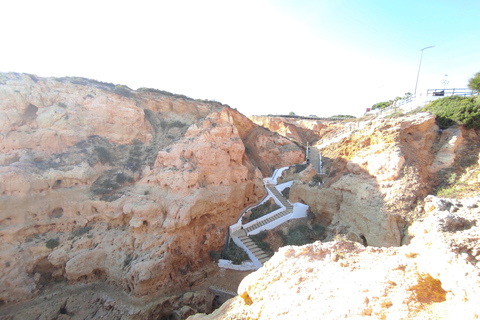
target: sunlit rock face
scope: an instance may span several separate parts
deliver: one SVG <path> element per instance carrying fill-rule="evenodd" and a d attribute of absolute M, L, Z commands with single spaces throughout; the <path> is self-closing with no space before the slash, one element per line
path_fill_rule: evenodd
<path fill-rule="evenodd" d="M 428 194 L 434 181 L 434 174 L 431 169 L 438 147 L 441 142 L 434 116 L 425 113 L 398 118 L 361 121 L 350 127 L 347 135 L 321 149 L 324 176 L 322 186 L 314 186 L 308 181 L 296 180 L 291 188 L 290 201 L 301 201 L 309 205 L 311 209 L 324 224 L 329 226 L 328 230 L 331 238 L 336 234 L 343 234 L 349 239 L 363 243 L 362 238 L 371 246 L 400 246 L 405 225 L 416 219 L 418 213 L 415 209 L 419 202 Z M 339 134 L 344 134 L 345 128 L 339 130 Z M 320 143 L 325 146 L 325 138 Z"/>
<path fill-rule="evenodd" d="M 255 123 L 268 129 L 292 140 L 306 144 L 307 140 L 309 142 L 318 141 L 320 137 L 320 130 L 326 126 L 324 123 L 328 123 L 327 121 L 317 120 L 302 120 L 291 118 L 285 118 L 269 116 L 251 116 L 250 119 Z"/>
<path fill-rule="evenodd" d="M 282 247 L 264 267 L 243 279 L 238 290 L 239 297 L 230 300 L 211 315 L 195 315 L 188 319 L 293 319 L 297 318 L 314 319 L 359 319 L 365 317 L 380 319 L 475 319 L 480 316 L 478 301 L 480 297 L 480 276 L 478 269 L 480 262 L 480 246 L 478 240 L 480 233 L 478 223 L 480 216 L 479 197 L 455 201 L 429 197 L 430 211 L 423 222 L 416 222 L 410 229 L 411 244 L 395 248 L 381 248 L 365 247 L 357 243 L 348 241 L 320 242 L 300 247 Z"/>
<path fill-rule="evenodd" d="M 0 302 L 5 303 L 27 299 L 53 281 L 67 281 L 72 284 L 105 281 L 131 295 L 144 296 L 182 290 L 202 281 L 213 266 L 207 252 L 222 249 L 228 226 L 234 223 L 243 209 L 264 196 L 261 172 L 254 162 L 276 166 L 290 165 L 304 157 L 302 150 L 286 139 L 257 126 L 234 109 L 216 102 L 195 100 L 151 89 L 134 91 L 125 87 L 81 78 L 42 78 L 24 74 L 0 73 L 0 250 L 2 267 L 0 271 Z M 248 156 L 267 146 L 274 154 Z M 248 139 L 254 136 L 262 143 Z"/>

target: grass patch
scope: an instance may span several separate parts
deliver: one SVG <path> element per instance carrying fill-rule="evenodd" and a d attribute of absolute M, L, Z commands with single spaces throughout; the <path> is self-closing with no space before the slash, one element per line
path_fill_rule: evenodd
<path fill-rule="evenodd" d="M 228 248 L 228 250 L 222 252 L 222 255 L 224 259 L 231 260 L 234 264 L 238 265 L 242 263 L 243 261 L 247 261 L 250 259 L 249 258 L 246 252 L 235 244 L 231 239 Z"/>
<path fill-rule="evenodd" d="M 478 176 L 480 172 L 476 165 L 474 165 L 469 167 L 470 171 L 460 175 L 456 173 L 451 173 L 438 188 L 435 195 L 439 197 L 446 198 L 462 198 L 474 196 L 478 195 L 478 192 L 480 184 L 478 181 Z"/>
<path fill-rule="evenodd" d="M 257 219 L 267 214 L 280 208 L 281 207 L 277 204 L 276 204 L 272 197 L 270 199 L 259 206 L 256 207 L 251 210 L 251 213 L 248 219 L 249 222 Z"/>

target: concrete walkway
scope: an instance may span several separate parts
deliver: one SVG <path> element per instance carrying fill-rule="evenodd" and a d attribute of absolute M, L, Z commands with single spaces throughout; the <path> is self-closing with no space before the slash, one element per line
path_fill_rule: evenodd
<path fill-rule="evenodd" d="M 232 234 L 235 236 L 242 242 L 261 264 L 263 264 L 270 259 L 271 256 L 269 255 L 257 246 L 254 242 L 247 234 L 244 229 L 241 229 L 236 231 Z"/>
<path fill-rule="evenodd" d="M 241 220 L 244 214 L 250 210 L 259 206 L 262 202 L 245 210 L 235 225 L 230 226 L 230 237 L 236 244 L 246 252 L 256 268 L 260 268 L 271 256 L 257 246 L 253 240 L 247 234 L 257 234 L 263 230 L 267 230 L 272 229 L 280 225 L 289 220 L 294 219 L 303 218 L 307 216 L 306 212 L 309 206 L 299 203 L 292 204 L 276 189 L 276 174 L 271 178 L 264 178 L 264 185 L 269 194 L 265 197 L 272 197 L 277 204 L 281 204 L 281 208 L 275 210 L 255 220 L 244 225 Z M 274 171 L 278 174 L 284 170 L 288 169 L 288 166 Z M 285 188 L 286 186 L 281 187 Z"/>
<path fill-rule="evenodd" d="M 310 163 L 315 169 L 317 173 L 321 173 L 320 163 L 319 152 L 318 148 L 314 147 L 310 147 L 309 157 L 310 159 Z"/>
<path fill-rule="evenodd" d="M 278 199 L 278 200 L 285 208 L 286 209 L 282 211 L 267 219 L 263 220 L 261 220 L 250 226 L 245 229 L 247 233 L 252 231 L 260 227 L 278 219 L 293 212 L 293 207 L 288 200 L 284 198 L 282 194 L 274 187 L 276 186 L 267 186 L 267 187 L 272 193 L 274 197 Z"/>
<path fill-rule="evenodd" d="M 293 205 L 278 191 L 274 185 L 267 185 L 267 187 L 275 198 L 284 206 L 284 210 L 265 220 L 256 219 L 260 221 L 255 223 L 244 229 L 237 230 L 232 235 L 236 237 L 242 242 L 261 264 L 263 264 L 268 261 L 271 256 L 258 247 L 254 242 L 247 234 L 247 233 L 252 231 L 276 220 L 289 214 L 293 213 Z"/>

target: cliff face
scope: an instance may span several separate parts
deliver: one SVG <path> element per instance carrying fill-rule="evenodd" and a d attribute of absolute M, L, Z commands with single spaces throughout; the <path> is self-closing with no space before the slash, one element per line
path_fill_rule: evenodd
<path fill-rule="evenodd" d="M 442 180 L 446 170 L 450 170 L 459 154 L 473 145 L 474 137 L 478 137 L 475 131 L 454 127 L 440 133 L 436 124 L 434 116 L 427 114 L 415 114 L 406 117 L 359 122 L 345 135 L 345 128 L 340 133 L 340 139 L 333 139 L 331 144 L 326 144 L 324 140 L 320 142 L 324 174 L 323 186 L 313 185 L 307 181 L 296 180 L 290 192 L 290 201 L 301 201 L 309 205 L 311 209 L 324 224 L 328 225 L 332 236 L 336 234 L 344 234 L 348 239 L 360 242 L 362 234 L 371 246 L 397 246 L 401 244 L 406 226 L 423 215 L 422 205 L 424 197 L 430 193 Z"/>
<path fill-rule="evenodd" d="M 429 212 L 424 221 L 415 223 L 410 229 L 412 240 L 409 245 L 395 248 L 381 248 L 365 247 L 357 243 L 347 241 L 319 242 L 299 247 L 283 247 L 260 269 L 245 278 L 238 288 L 238 297 L 230 300 L 211 315 L 195 315 L 188 319 L 294 319 L 298 318 L 313 319 L 357 319 L 368 317 L 379 319 L 477 319 L 480 315 L 478 300 L 480 293 L 480 276 L 477 271 L 480 260 L 480 248 L 477 240 L 480 235 L 478 197 L 458 201 L 429 197 L 425 209 Z"/>
<path fill-rule="evenodd" d="M 327 139 L 330 135 L 338 133 L 338 132 L 349 128 L 353 123 L 348 120 L 334 120 L 314 119 L 286 118 L 271 116 L 251 116 L 250 119 L 257 125 L 264 127 L 273 132 L 275 132 L 294 141 L 301 143 L 305 145 L 308 143 L 312 145 L 322 140 Z"/>
<path fill-rule="evenodd" d="M 218 250 L 223 246 L 228 226 L 234 222 L 245 206 L 255 202 L 264 195 L 262 172 L 251 163 L 262 161 L 272 166 L 282 166 L 292 164 L 303 158 L 303 151 L 287 140 L 261 129 L 235 110 L 216 102 L 198 101 L 150 89 L 134 91 L 124 87 L 81 78 L 39 78 L 27 74 L 0 74 L 0 195 L 0 252 L 4 266 L 0 270 L 0 302 L 5 303 L 27 299 L 53 280 L 65 280 L 72 284 L 103 280 L 135 296 L 177 292 L 203 280 L 213 265 L 208 256 L 209 250 Z M 266 146 L 277 153 L 267 158 L 259 154 L 251 161 L 245 149 L 255 150 Z"/>
<path fill-rule="evenodd" d="M 325 127 L 324 123 L 325 121 L 289 119 L 278 117 L 252 116 L 250 118 L 255 124 L 269 129 L 270 131 L 275 132 L 294 141 L 305 144 L 307 141 L 310 143 L 320 140 L 320 130 Z"/>

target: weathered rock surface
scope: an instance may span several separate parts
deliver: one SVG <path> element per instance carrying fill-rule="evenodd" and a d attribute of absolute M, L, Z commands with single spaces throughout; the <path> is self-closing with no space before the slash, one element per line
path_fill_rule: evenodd
<path fill-rule="evenodd" d="M 368 317 L 379 319 L 477 319 L 480 315 L 478 300 L 480 296 L 480 276 L 478 267 L 480 263 L 480 227 L 478 223 L 480 217 L 479 198 L 466 199 L 462 201 L 452 201 L 430 197 L 435 207 L 422 222 L 417 222 L 411 228 L 413 238 L 408 246 L 393 248 L 366 248 L 356 242 L 340 241 L 324 243 L 318 242 L 300 247 L 283 247 L 260 269 L 245 278 L 238 288 L 238 297 L 230 300 L 211 315 L 194 315 L 188 319 L 291 319 L 297 318 L 314 319 L 357 319 Z"/>
<path fill-rule="evenodd" d="M 323 121 L 319 120 L 302 120 L 291 118 L 288 119 L 277 117 L 251 116 L 250 118 L 255 124 L 259 125 L 290 139 L 302 143 L 318 141 L 320 136 L 319 133 L 324 126 Z"/>
<path fill-rule="evenodd" d="M 331 235 L 344 234 L 348 239 L 361 242 L 360 238 L 364 236 L 369 246 L 396 246 L 400 245 L 406 223 L 415 220 L 419 212 L 415 210 L 421 200 L 430 192 L 435 180 L 434 171 L 439 169 L 440 158 L 446 158 L 438 153 L 448 154 L 449 159 L 455 159 L 455 151 L 459 144 L 449 144 L 450 136 L 461 135 L 460 130 L 453 129 L 444 133 L 444 138 L 440 137 L 434 116 L 427 114 L 418 114 L 394 119 L 381 119 L 358 123 L 348 136 L 321 149 L 323 165 L 323 169 L 327 176 L 322 187 L 303 181 L 296 180 L 290 191 L 290 201 L 301 201 L 309 205 L 314 213 L 327 225 Z"/>
<path fill-rule="evenodd" d="M 213 267 L 207 252 L 222 248 L 228 226 L 234 222 L 245 206 L 255 202 L 264 195 L 261 172 L 252 162 L 261 162 L 275 167 L 293 164 L 304 157 L 302 150 L 286 139 L 257 126 L 235 110 L 216 102 L 194 100 L 151 89 L 133 91 L 126 87 L 80 78 L 40 78 L 24 74 L 0 73 L 0 80 L 0 257 L 0 302 L 4 304 L 29 299 L 51 281 L 65 280 L 72 284 L 105 281 L 131 295 L 142 296 L 182 291 L 203 280 Z M 245 149 L 255 150 L 262 148 L 266 152 L 251 160 Z"/>
<path fill-rule="evenodd" d="M 287 118 L 275 116 L 251 116 L 250 119 L 256 124 L 266 128 L 271 131 L 279 134 L 292 140 L 306 145 L 308 143 L 311 145 L 316 144 L 320 145 L 323 142 L 329 140 L 343 132 L 349 132 L 358 124 L 350 119 L 339 120 L 329 119 L 317 119 Z"/>

